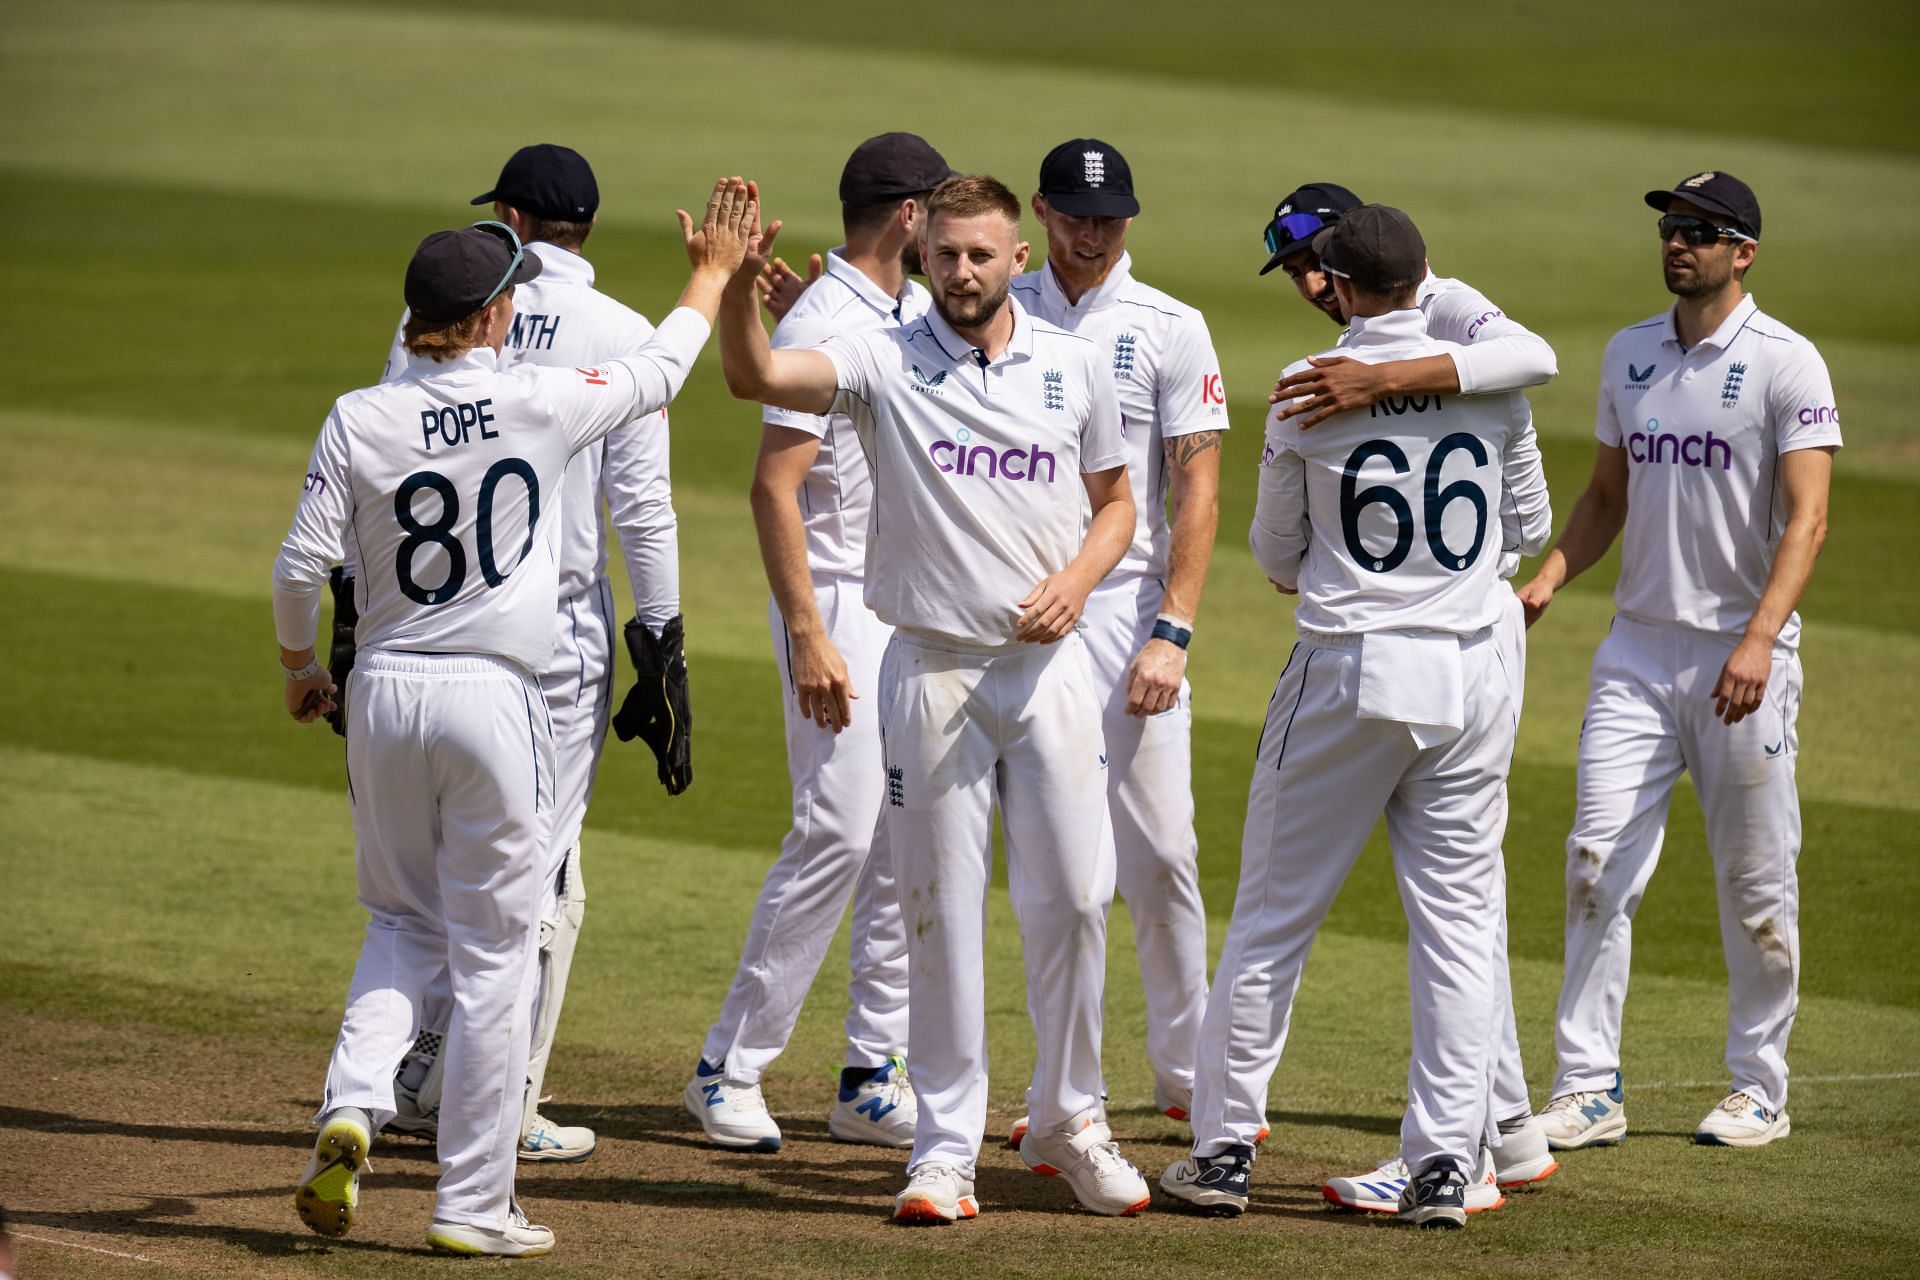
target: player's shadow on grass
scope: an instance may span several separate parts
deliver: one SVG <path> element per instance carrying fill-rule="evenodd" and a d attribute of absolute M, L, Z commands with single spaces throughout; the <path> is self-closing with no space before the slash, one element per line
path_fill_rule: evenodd
<path fill-rule="evenodd" d="M 226 1146 L 236 1145 L 303 1148 L 311 1145 L 313 1138 L 309 1129 L 241 1129 L 227 1126 L 152 1124 L 104 1120 L 52 1112 L 0 1106 L 0 1128 L 66 1135 L 102 1135 L 164 1141 L 206 1142 Z"/>
<path fill-rule="evenodd" d="M 230 1192 L 214 1192 L 187 1198 L 157 1198 L 134 1210 L 40 1211 L 9 1209 L 9 1220 L 16 1225 L 33 1225 L 126 1241 L 133 1238 L 160 1240 L 204 1240 L 224 1245 L 237 1245 L 261 1257 L 291 1257 L 324 1255 L 334 1250 L 403 1255 L 427 1253 L 425 1247 L 414 1249 L 372 1241 L 349 1239 L 323 1239 L 298 1226 L 282 1231 L 217 1222 L 184 1222 L 161 1220 L 195 1215 L 198 1211 L 194 1201 L 250 1197 L 262 1194 L 257 1188 Z M 285 1188 L 274 1188 L 273 1195 L 286 1195 Z"/>
<path fill-rule="evenodd" d="M 1371 1134 L 1399 1136 L 1401 1121 L 1400 1116 L 1362 1115 L 1349 1113 L 1276 1111 L 1270 1114 L 1270 1122 L 1277 1131 L 1282 1126 L 1327 1127 Z"/>

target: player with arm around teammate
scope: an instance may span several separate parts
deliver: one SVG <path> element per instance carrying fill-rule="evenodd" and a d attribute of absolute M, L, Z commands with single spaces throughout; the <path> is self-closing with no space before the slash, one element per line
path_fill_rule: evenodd
<path fill-rule="evenodd" d="M 1624 538 L 1614 623 L 1598 648 L 1580 742 L 1576 815 L 1567 843 L 1565 976 L 1556 1015 L 1557 1076 L 1543 1119 L 1555 1147 L 1570 1149 L 1616 1142 L 1626 1133 L 1620 1023 L 1628 979 L 1632 922 L 1661 850 L 1672 787 L 1683 769 L 1692 775 L 1712 858 L 1729 992 L 1726 1056 L 1731 1092 L 1701 1120 L 1693 1139 L 1707 1145 L 1758 1146 L 1788 1135 L 1786 1048 L 1796 1009 L 1799 965 L 1797 860 L 1803 835 L 1794 773 L 1802 680 L 1798 607 L 1825 535 L 1832 456 L 1842 442 L 1827 366 L 1811 342 L 1760 310 L 1743 288 L 1761 233 L 1760 207 L 1750 187 L 1730 174 L 1709 170 L 1644 198 L 1656 211 L 1670 311 L 1616 333 L 1602 361 L 1594 473 L 1557 543 L 1520 595 L 1532 621 L 1549 606 L 1556 591 Z"/>
<path fill-rule="evenodd" d="M 1369 408 L 1384 396 L 1453 395 L 1465 386 L 1480 395 L 1514 391 L 1545 383 L 1557 374 L 1557 362 L 1551 347 L 1465 282 L 1437 275 L 1429 266 L 1415 296 L 1431 337 L 1454 345 L 1446 352 L 1370 363 L 1337 353 L 1311 358 L 1304 368 L 1281 379 L 1273 396 L 1282 420 L 1297 421 L 1306 431 L 1336 412 Z M 1551 1176 L 1558 1168 L 1528 1097 L 1507 968 L 1504 889 L 1496 990 L 1503 1007 L 1493 1097 L 1501 1138 L 1493 1153 L 1495 1183 L 1470 1187 L 1469 1208 L 1485 1208 L 1499 1202 L 1499 1190 L 1526 1186 Z M 1347 320 L 1318 252 L 1340 215 L 1362 203 L 1350 190 L 1332 183 L 1310 183 L 1293 190 L 1277 206 L 1263 237 L 1270 256 L 1260 274 L 1283 269 L 1303 299 L 1343 326 Z M 1526 642 L 1522 612 L 1507 583 L 1519 567 L 1522 542 L 1536 543 L 1550 531 L 1550 507 L 1534 430 L 1528 422 L 1509 451 L 1501 507 L 1500 587 L 1504 605 L 1495 633 L 1520 696 L 1524 694 Z M 1398 1152 L 1367 1173 L 1329 1178 L 1321 1191 L 1330 1204 L 1361 1211 L 1395 1212 L 1409 1174 Z"/>
<path fill-rule="evenodd" d="M 1026 264 L 1017 197 L 991 177 L 950 178 L 930 196 L 922 247 L 934 309 L 917 325 L 835 337 L 810 350 L 771 350 L 755 313 L 754 272 L 742 271 L 728 292 L 721 327 L 723 366 L 734 395 L 807 413 L 846 412 L 854 421 L 873 470 L 875 491 L 864 596 L 879 618 L 895 627 L 879 677 L 888 827 L 907 930 L 918 1121 L 907 1186 L 894 1201 L 898 1222 L 950 1222 L 978 1214 L 973 1180 L 988 1102 L 983 954 L 993 809 L 1001 811 L 1040 1063 L 1021 1157 L 1033 1168 L 1065 1176 L 1082 1205 L 1106 1215 L 1136 1214 L 1150 1203 L 1146 1183 L 1118 1152 L 1099 1110 L 1101 1009 L 1106 915 L 1114 884 L 1098 701 L 1076 627 L 1090 592 L 1122 556 L 1134 527 L 1119 414 L 1097 345 L 1034 318 L 1010 295 L 1012 277 Z"/>
<path fill-rule="evenodd" d="M 1410 1176 L 1399 1215 L 1420 1225 L 1464 1225 L 1468 1184 L 1493 1178 L 1482 1151 L 1498 1134 L 1488 1094 L 1499 1013 L 1497 986 L 1505 785 L 1518 709 L 1516 680 L 1494 635 L 1504 604 L 1497 576 L 1499 491 L 1530 414 L 1522 395 L 1409 398 L 1337 415 L 1311 431 L 1271 414 L 1251 540 L 1257 562 L 1279 589 L 1300 594 L 1299 638 L 1271 698 L 1250 794 L 1235 911 L 1208 1001 L 1196 1082 L 1192 1157 L 1169 1166 L 1160 1184 L 1169 1195 L 1209 1213 L 1243 1212 L 1254 1148 L 1309 944 L 1383 811 L 1408 921 L 1414 1041 L 1401 1146 Z M 1450 352 L 1428 335 L 1417 301 L 1426 246 L 1400 211 L 1364 205 L 1341 218 L 1324 251 L 1350 325 L 1336 353 L 1362 360 L 1406 359 Z"/>
<path fill-rule="evenodd" d="M 784 1049 L 850 897 L 853 913 L 845 1063 L 827 1129 L 836 1140 L 900 1147 L 912 1145 L 917 1111 L 905 1064 L 908 1043 L 906 941 L 881 814 L 884 793 L 877 697 L 880 660 L 891 632 L 863 600 L 872 491 L 868 460 L 846 413 L 812 414 L 766 405 L 751 498 L 771 598 L 768 621 L 780 674 L 794 820 L 761 887 L 739 965 L 682 1099 L 713 1143 L 733 1150 L 777 1151 L 783 1139 L 760 1088 L 763 1074 Z M 928 194 L 952 172 L 938 151 L 916 135 L 894 132 L 867 139 L 849 156 L 838 184 L 846 243 L 827 255 L 824 277 L 782 319 L 771 340 L 775 348 L 807 349 L 832 336 L 917 324 L 929 308 L 928 293 L 908 276 L 920 270 L 918 239 Z"/>
<path fill-rule="evenodd" d="M 1047 262 L 1014 281 L 1014 294 L 1030 314 L 1097 342 L 1126 426 L 1129 482 L 1136 505 L 1135 535 L 1117 567 L 1088 598 L 1082 631 L 1104 712 L 1110 821 L 1116 850 L 1117 888 L 1128 904 L 1147 1004 L 1147 1052 L 1154 1071 L 1155 1109 L 1186 1120 L 1191 1104 L 1194 1059 L 1206 997 L 1206 915 L 1199 888 L 1191 777 L 1191 696 L 1184 672 L 1217 528 L 1220 440 L 1227 423 L 1220 364 L 1201 313 L 1133 277 L 1127 230 L 1140 209 L 1128 163 L 1118 150 L 1098 139 L 1072 139 L 1053 148 L 1042 161 L 1031 210 L 1047 231 Z M 1023 1116 L 1008 1139 L 1018 1147 L 1029 1122 Z"/>
<path fill-rule="evenodd" d="M 555 751 L 555 817 L 541 913 L 539 967 L 519 1158 L 526 1162 L 575 1162 L 591 1155 L 596 1139 L 590 1127 L 557 1125 L 539 1112 L 542 1088 L 586 904 L 579 840 L 612 708 L 614 618 L 601 511 L 604 502 L 619 539 L 638 614 L 625 628 L 626 643 L 640 674 L 613 726 L 623 739 L 644 735 L 656 752 L 662 784 L 674 795 L 691 783 L 690 728 L 678 586 L 677 523 L 671 500 L 667 422 L 665 411 L 622 427 L 572 457 L 559 495 L 559 589 L 552 654 L 540 672 Z M 593 169 L 579 152 L 549 143 L 520 148 L 506 161 L 493 188 L 479 196 L 543 263 L 542 274 L 519 290 L 499 361 L 502 369 L 525 363 L 583 369 L 641 350 L 655 331 L 644 317 L 594 288 L 594 269 L 582 251 L 597 218 L 599 192 Z M 443 980 L 429 998 L 421 1036 L 400 1067 L 393 1129 L 431 1138 L 441 1094 L 444 1037 L 452 1000 Z M 408 355 L 398 334 L 383 382 L 405 375 Z"/>
<path fill-rule="evenodd" d="M 290 715 L 306 724 L 334 707 L 335 684 L 311 651 L 321 585 L 351 541 L 360 570 L 357 658 L 347 740 L 360 896 L 371 917 L 329 1070 L 314 1153 L 294 1200 L 312 1229 L 336 1237 L 351 1228 L 370 1136 L 394 1113 L 394 1071 L 419 1030 L 420 1003 L 441 969 L 451 970 L 454 1003 L 437 1140 L 441 1174 L 428 1244 L 447 1252 L 523 1256 L 550 1251 L 552 1232 L 529 1224 L 512 1197 L 515 1150 L 519 1143 L 543 873 L 547 864 L 555 785 L 551 733 L 536 675 L 551 653 L 551 616 L 558 589 L 558 491 L 571 455 L 673 398 L 708 335 L 722 287 L 742 258 L 756 211 L 744 182 L 719 182 L 699 228 L 680 214 L 694 271 L 680 304 L 639 354 L 589 369 L 498 369 L 497 357 L 513 315 L 511 290 L 540 272 L 511 229 L 495 222 L 427 237 L 408 268 L 408 375 L 341 398 L 323 425 L 274 574 L 274 609 Z"/>

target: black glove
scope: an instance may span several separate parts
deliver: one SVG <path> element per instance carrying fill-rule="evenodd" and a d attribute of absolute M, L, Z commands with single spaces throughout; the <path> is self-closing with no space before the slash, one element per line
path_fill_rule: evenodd
<path fill-rule="evenodd" d="M 691 723 L 683 618 L 675 614 L 657 640 L 646 625 L 636 618 L 625 624 L 624 636 L 638 678 L 611 723 L 621 742 L 640 737 L 656 754 L 659 779 L 670 795 L 678 795 L 690 785 L 692 778 L 690 735 Z"/>
<path fill-rule="evenodd" d="M 336 566 L 329 573 L 329 584 L 334 606 L 332 640 L 326 667 L 336 686 L 335 709 L 324 717 L 337 735 L 345 737 L 347 679 L 353 668 L 356 653 L 355 632 L 358 616 L 355 600 L 355 579 L 346 575 L 342 567 Z"/>

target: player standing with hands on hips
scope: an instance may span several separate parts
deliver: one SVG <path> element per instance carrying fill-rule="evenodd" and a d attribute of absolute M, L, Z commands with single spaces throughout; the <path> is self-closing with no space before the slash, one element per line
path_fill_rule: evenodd
<path fill-rule="evenodd" d="M 1196 1082 L 1192 1156 L 1167 1168 L 1160 1185 L 1169 1195 L 1210 1213 L 1237 1214 L 1246 1208 L 1250 1165 L 1297 988 L 1313 936 L 1383 811 L 1408 924 L 1413 1046 L 1401 1147 L 1410 1177 L 1399 1216 L 1420 1225 L 1464 1226 L 1468 1182 L 1492 1177 L 1482 1152 L 1497 1135 L 1489 1092 L 1498 1017 L 1496 983 L 1506 779 L 1517 717 L 1517 689 L 1495 634 L 1506 592 L 1498 585 L 1499 509 L 1508 453 L 1522 448 L 1530 413 L 1523 395 L 1413 397 L 1336 415 L 1310 432 L 1274 413 L 1269 420 L 1251 541 L 1257 562 L 1281 591 L 1300 593 L 1299 638 L 1271 699 L 1249 799 L 1235 911 L 1208 1001 Z M 1368 361 L 1446 354 L 1449 347 L 1430 338 L 1416 296 L 1427 266 L 1424 239 L 1403 212 L 1370 204 L 1345 213 L 1329 236 L 1323 258 L 1350 324 L 1337 353 Z M 1543 511 L 1520 551 L 1544 544 L 1551 522 Z"/>
<path fill-rule="evenodd" d="M 910 950 L 910 1027 L 919 1115 L 907 1186 L 894 1201 L 899 1222 L 949 1222 L 979 1213 L 972 1180 L 986 1121 L 987 1075 L 983 948 L 993 809 L 1003 814 L 1013 903 L 1019 919 L 1039 1059 L 1022 1159 L 1041 1172 L 1063 1174 L 1084 1206 L 1104 1214 L 1134 1214 L 1149 1204 L 1147 1185 L 1118 1152 L 1099 1110 L 1106 915 L 1114 885 L 1098 699 L 1077 625 L 1090 592 L 1121 558 L 1134 532 L 1124 441 L 1110 373 L 1096 344 L 1035 319 L 1009 293 L 1027 258 L 1017 197 L 994 178 L 971 174 L 946 180 L 929 197 L 922 247 L 934 309 L 916 325 L 837 336 L 810 350 L 772 350 L 755 312 L 755 270 L 743 270 L 728 291 L 720 328 L 724 369 L 734 395 L 807 413 L 846 412 L 858 428 L 875 480 L 865 600 L 894 630 L 879 677 L 888 825 Z"/>
<path fill-rule="evenodd" d="M 636 356 L 585 369 L 496 366 L 513 317 L 512 290 L 541 271 L 510 228 L 494 222 L 426 237 L 407 269 L 408 376 L 340 398 L 323 425 L 274 574 L 274 609 L 290 715 L 307 724 L 333 708 L 336 687 L 311 650 L 322 585 L 352 539 L 360 568 L 359 645 L 347 736 L 360 900 L 372 913 L 328 1074 L 313 1156 L 294 1201 L 314 1230 L 337 1237 L 351 1228 L 370 1136 L 394 1114 L 394 1072 L 419 1030 L 420 1004 L 440 971 L 450 970 L 455 1009 L 448 1031 L 438 1146 L 441 1174 L 428 1244 L 447 1252 L 526 1256 L 550 1251 L 552 1231 L 529 1224 L 512 1197 L 519 1144 L 541 900 L 554 804 L 554 748 L 537 675 L 552 652 L 552 615 L 558 592 L 559 491 L 571 455 L 672 400 L 709 333 L 723 287 L 743 258 L 758 211 L 743 181 L 718 182 L 700 226 L 679 214 L 693 273 L 679 305 Z"/>
<path fill-rule="evenodd" d="M 1832 456 L 1841 444 L 1838 411 L 1826 365 L 1811 342 L 1759 310 L 1742 284 L 1757 255 L 1762 216 L 1752 189 L 1728 173 L 1708 170 L 1644 197 L 1656 211 L 1670 311 L 1616 333 L 1602 360 L 1593 475 L 1561 537 L 1519 596 L 1535 620 L 1565 583 L 1594 564 L 1624 535 L 1614 623 L 1598 649 L 1580 743 L 1576 816 L 1567 844 L 1566 970 L 1556 1017 L 1558 1073 L 1544 1118 L 1552 1144 L 1566 1150 L 1618 1141 L 1626 1133 L 1620 1023 L 1628 980 L 1632 921 L 1660 853 L 1672 788 L 1682 770 L 1692 774 L 1713 862 L 1730 996 L 1725 1056 L 1732 1090 L 1697 1126 L 1696 1143 L 1756 1147 L 1788 1134 L 1786 1048 L 1796 1009 L 1799 964 L 1797 860 L 1803 836 L 1795 778 L 1801 673 L 1799 605 L 1826 532 Z"/>

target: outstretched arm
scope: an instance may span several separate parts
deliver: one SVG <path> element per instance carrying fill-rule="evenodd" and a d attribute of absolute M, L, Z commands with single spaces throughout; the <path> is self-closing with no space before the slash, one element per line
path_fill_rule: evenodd
<path fill-rule="evenodd" d="M 764 268 L 781 224 L 774 222 L 754 240 L 745 259 L 726 286 L 720 309 L 719 332 L 723 371 L 729 390 L 737 398 L 811 414 L 824 414 L 830 410 L 839 391 L 838 376 L 833 362 L 819 351 L 774 350 L 758 316 L 756 282 Z"/>

